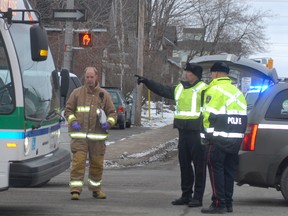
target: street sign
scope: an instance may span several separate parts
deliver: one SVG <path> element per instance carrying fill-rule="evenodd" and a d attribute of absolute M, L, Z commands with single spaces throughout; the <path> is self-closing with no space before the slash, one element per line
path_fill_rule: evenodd
<path fill-rule="evenodd" d="M 82 22 L 87 21 L 86 10 L 84 9 L 54 9 L 53 12 L 53 19 L 56 21 L 75 21 Z"/>

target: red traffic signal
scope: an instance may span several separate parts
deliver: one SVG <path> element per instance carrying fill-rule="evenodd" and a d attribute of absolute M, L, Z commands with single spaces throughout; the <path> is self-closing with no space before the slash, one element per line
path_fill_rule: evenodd
<path fill-rule="evenodd" d="M 79 46 L 82 47 L 91 47 L 93 45 L 92 34 L 90 33 L 79 33 Z"/>

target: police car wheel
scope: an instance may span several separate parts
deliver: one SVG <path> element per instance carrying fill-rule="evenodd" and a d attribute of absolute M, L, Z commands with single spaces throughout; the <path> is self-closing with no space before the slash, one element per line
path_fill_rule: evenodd
<path fill-rule="evenodd" d="M 280 184 L 281 192 L 285 200 L 288 202 L 288 167 L 286 167 L 281 176 Z"/>

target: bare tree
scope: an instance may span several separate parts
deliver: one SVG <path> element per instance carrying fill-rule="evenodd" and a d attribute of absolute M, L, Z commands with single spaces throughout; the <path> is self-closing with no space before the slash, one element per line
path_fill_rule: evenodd
<path fill-rule="evenodd" d="M 241 56 L 241 55 L 246 56 L 257 52 L 261 52 L 265 51 L 265 45 L 267 41 L 264 33 L 265 27 L 263 19 L 272 15 L 266 11 L 258 11 L 252 10 L 250 6 L 245 1 L 231 0 L 190 0 L 191 18 L 191 26 L 202 28 L 204 33 L 203 36 L 199 42 L 200 46 L 191 51 L 190 59 L 197 55 L 214 54 L 220 52 L 229 52 Z"/>
<path fill-rule="evenodd" d="M 187 7 L 189 0 L 147 0 L 147 4 L 146 27 L 145 31 L 146 35 L 147 47 L 150 50 L 159 50 L 162 45 L 163 39 L 167 26 L 173 24 L 177 23 L 179 20 L 183 20 L 185 17 L 189 15 L 189 11 Z"/>
<path fill-rule="evenodd" d="M 265 26 L 263 19 L 271 15 L 265 11 L 253 11 L 245 1 L 231 0 L 146 0 L 145 31 L 144 64 L 144 75 L 167 84 L 171 84 L 171 75 L 166 72 L 169 70 L 167 59 L 172 57 L 172 51 L 177 45 L 177 38 L 173 41 L 167 41 L 167 30 L 172 24 L 178 28 L 190 26 L 194 28 L 199 28 L 203 30 L 203 35 L 201 39 L 189 44 L 191 46 L 190 51 L 189 60 L 195 56 L 225 52 L 246 56 L 253 53 L 263 51 L 266 43 L 266 39 L 264 34 Z M 137 0 L 75 0 L 75 8 L 82 8 L 87 10 L 88 16 L 87 22 L 81 23 L 74 23 L 74 29 L 85 29 L 90 30 L 98 28 L 105 28 L 109 31 L 105 34 L 95 34 L 95 46 L 90 48 L 85 48 L 85 51 L 78 50 L 73 54 L 74 58 L 74 71 L 81 71 L 85 66 L 86 62 L 97 65 L 103 70 L 107 77 L 106 81 L 108 85 L 122 87 L 125 93 L 132 90 L 135 86 L 133 75 L 136 71 L 137 35 L 137 13 L 138 7 Z M 54 22 L 51 19 L 53 9 L 60 8 L 66 8 L 66 0 L 29 0 L 41 13 L 46 26 L 56 26 L 64 28 L 64 23 Z M 54 42 L 55 48 L 59 54 L 57 57 L 57 65 L 61 60 L 61 53 L 64 42 L 59 40 Z M 172 47 L 164 46 L 168 42 Z M 118 78 L 120 73 L 121 79 Z"/>
<path fill-rule="evenodd" d="M 188 7 L 189 0 L 148 0 L 146 7 L 147 11 L 146 15 L 145 34 L 145 56 L 144 54 L 145 61 L 144 70 L 146 75 L 157 80 L 157 79 L 163 81 L 163 71 L 167 71 L 166 65 L 168 57 L 172 57 L 172 53 L 167 50 L 163 49 L 163 45 L 167 39 L 165 36 L 167 29 L 170 25 L 174 25 L 180 21 L 184 19 L 189 15 L 189 11 Z M 176 41 L 172 41 L 171 46 L 175 45 Z"/>

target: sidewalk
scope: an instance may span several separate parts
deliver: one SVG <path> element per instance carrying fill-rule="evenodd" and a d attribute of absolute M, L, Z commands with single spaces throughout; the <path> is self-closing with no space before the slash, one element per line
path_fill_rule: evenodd
<path fill-rule="evenodd" d="M 116 167 L 130 166 L 143 164 L 151 162 L 154 160 L 158 160 L 163 157 L 167 154 L 167 152 L 175 150 L 177 146 L 178 142 L 178 130 L 174 129 L 172 125 L 168 125 L 163 127 L 150 130 L 143 133 L 132 136 L 124 140 L 117 141 L 112 144 L 107 146 L 105 157 L 105 166 L 111 167 L 115 166 Z"/>

